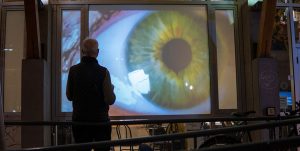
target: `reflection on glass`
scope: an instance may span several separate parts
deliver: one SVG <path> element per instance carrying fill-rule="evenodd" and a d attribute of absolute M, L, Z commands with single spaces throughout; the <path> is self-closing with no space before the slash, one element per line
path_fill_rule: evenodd
<path fill-rule="evenodd" d="M 21 2 L 25 0 L 23 0 L 4 0 L 4 2 Z"/>
<path fill-rule="evenodd" d="M 22 65 L 22 61 L 24 53 L 24 26 L 25 20 L 24 11 L 7 11 L 6 21 L 5 44 L 4 53 L 5 51 L 5 55 L 4 78 L 4 112 L 21 112 L 21 81 Z"/>
<path fill-rule="evenodd" d="M 288 50 L 288 41 L 287 24 L 287 14 L 285 9 L 276 9 L 275 20 L 275 21 L 273 28 L 272 43 L 272 50 Z"/>
<path fill-rule="evenodd" d="M 300 3 L 300 0 L 293 0 L 293 3 Z"/>
<path fill-rule="evenodd" d="M 218 10 L 215 12 L 216 16 L 216 28 L 217 36 L 217 55 L 218 83 L 219 109 L 237 109 L 237 90 L 236 75 L 235 48 L 234 23 L 233 10 Z"/>
<path fill-rule="evenodd" d="M 295 38 L 296 43 L 300 43 L 300 9 L 294 9 L 293 12 L 294 29 L 295 33 L 295 36 L 296 40 Z"/>
<path fill-rule="evenodd" d="M 62 13 L 62 35 L 61 42 L 61 101 L 62 99 L 61 108 L 62 112 L 72 112 L 72 105 L 70 101 L 68 101 L 65 94 L 66 90 L 66 83 L 68 75 L 69 68 L 73 65 L 79 63 L 80 59 L 80 20 L 81 14 L 80 10 L 64 10 Z"/>
<path fill-rule="evenodd" d="M 211 1 L 235 1 L 233 0 L 208 0 Z"/>
<path fill-rule="evenodd" d="M 280 90 L 280 109 L 285 111 L 287 109 L 291 108 L 292 99 L 291 94 L 291 82 L 289 78 L 290 76 L 290 64 L 289 49 L 288 30 L 287 26 L 288 20 L 287 13 L 287 9 L 282 9 L 282 8 L 276 10 L 275 21 L 273 29 L 272 42 L 272 46 L 271 57 L 277 60 L 278 64 L 278 74 Z M 299 42 L 299 14 L 298 12 L 294 12 L 294 19 L 296 42 Z"/>
<path fill-rule="evenodd" d="M 259 2 L 262 2 L 262 0 L 248 0 L 248 5 L 251 6 L 255 5 Z"/>
<path fill-rule="evenodd" d="M 264 0 L 248 0 L 248 4 L 251 6 L 260 1 L 261 2 Z M 288 3 L 289 0 L 277 0 L 277 3 Z M 295 1 L 296 0 L 294 0 L 294 1 Z M 298 0 L 298 1 L 299 1 L 300 0 Z"/>
<path fill-rule="evenodd" d="M 139 9 L 135 8 L 126 9 L 118 8 L 110 9 L 98 6 L 89 12 L 89 18 L 90 36 L 97 39 L 100 43 L 100 55 L 98 59 L 100 63 L 109 69 L 112 77 L 112 81 L 115 86 L 115 91 L 117 98 L 115 105 L 111 107 L 111 111 L 110 115 L 116 116 L 133 115 L 162 115 L 185 114 L 205 114 L 210 113 L 210 89 L 209 66 L 209 57 L 207 33 L 207 15 L 205 7 L 199 6 L 172 7 L 154 6 L 140 6 Z"/>
<path fill-rule="evenodd" d="M 277 3 L 288 3 L 289 0 L 277 0 Z"/>

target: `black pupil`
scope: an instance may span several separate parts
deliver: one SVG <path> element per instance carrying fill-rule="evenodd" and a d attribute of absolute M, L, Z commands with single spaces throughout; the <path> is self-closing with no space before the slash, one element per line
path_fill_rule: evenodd
<path fill-rule="evenodd" d="M 178 73 L 186 67 L 188 66 L 192 59 L 192 54 L 190 46 L 185 40 L 181 39 L 172 39 L 165 44 L 162 49 L 162 60 L 165 65 L 170 69 L 176 73 Z"/>

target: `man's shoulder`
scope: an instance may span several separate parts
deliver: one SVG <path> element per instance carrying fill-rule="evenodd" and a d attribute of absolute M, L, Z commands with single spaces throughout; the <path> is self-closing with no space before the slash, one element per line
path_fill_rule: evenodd
<path fill-rule="evenodd" d="M 103 66 L 100 65 L 98 66 L 100 70 L 107 71 L 107 68 Z"/>
<path fill-rule="evenodd" d="M 79 67 L 80 64 L 74 64 L 76 65 L 72 65 L 70 68 L 70 72 L 72 70 L 74 70 Z"/>

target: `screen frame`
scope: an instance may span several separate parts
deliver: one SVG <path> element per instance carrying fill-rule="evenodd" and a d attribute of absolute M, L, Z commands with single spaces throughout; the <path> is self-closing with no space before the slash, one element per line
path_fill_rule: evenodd
<path fill-rule="evenodd" d="M 235 51 L 236 60 L 237 88 L 237 109 L 219 109 L 218 104 L 218 84 L 217 80 L 216 53 L 216 45 L 212 42 L 216 40 L 215 26 L 213 21 L 215 17 L 213 12 L 216 10 L 233 10 L 234 14 L 235 26 L 234 24 L 235 32 L 235 45 L 236 50 L 240 50 L 241 41 L 237 38 L 242 36 L 242 34 L 238 32 L 240 30 L 238 25 L 242 22 L 237 20 L 239 13 L 237 8 L 239 3 L 232 1 L 209 2 L 211 1 L 191 2 L 180 2 L 182 1 L 174 2 L 169 2 L 165 1 L 161 2 L 138 2 L 140 3 L 134 2 L 123 1 L 121 2 L 91 3 L 83 5 L 67 5 L 66 6 L 67 2 L 59 2 L 60 5 L 54 5 L 54 18 L 53 22 L 56 27 L 53 27 L 55 32 L 53 32 L 53 47 L 56 51 L 52 51 L 52 61 L 52 70 L 55 74 L 52 81 L 52 96 L 54 96 L 53 107 L 53 116 L 57 119 L 71 119 L 72 112 L 61 112 L 61 81 L 60 77 L 61 73 L 60 57 L 61 49 L 61 15 L 63 10 L 81 10 L 81 42 L 83 38 L 89 35 L 88 28 L 88 17 L 89 7 L 93 5 L 119 5 L 124 4 L 139 5 L 143 5 L 147 4 L 152 5 L 205 5 L 207 10 L 207 14 L 208 42 L 209 52 L 210 84 L 211 108 L 211 114 L 198 114 L 176 115 L 152 115 L 130 116 L 113 116 L 110 118 L 114 120 L 133 119 L 163 119 L 194 118 L 198 118 L 217 115 L 228 115 L 232 112 L 245 109 L 244 105 L 240 101 L 245 99 L 244 87 L 242 86 L 244 77 L 242 77 L 243 74 L 242 69 L 244 65 L 242 61 L 243 57 L 241 55 L 244 53 L 241 51 Z"/>

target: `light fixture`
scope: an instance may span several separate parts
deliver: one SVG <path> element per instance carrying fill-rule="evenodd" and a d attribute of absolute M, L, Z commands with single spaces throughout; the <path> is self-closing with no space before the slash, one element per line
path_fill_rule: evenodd
<path fill-rule="evenodd" d="M 3 51 L 13 51 L 13 49 L 11 48 L 4 48 Z"/>

